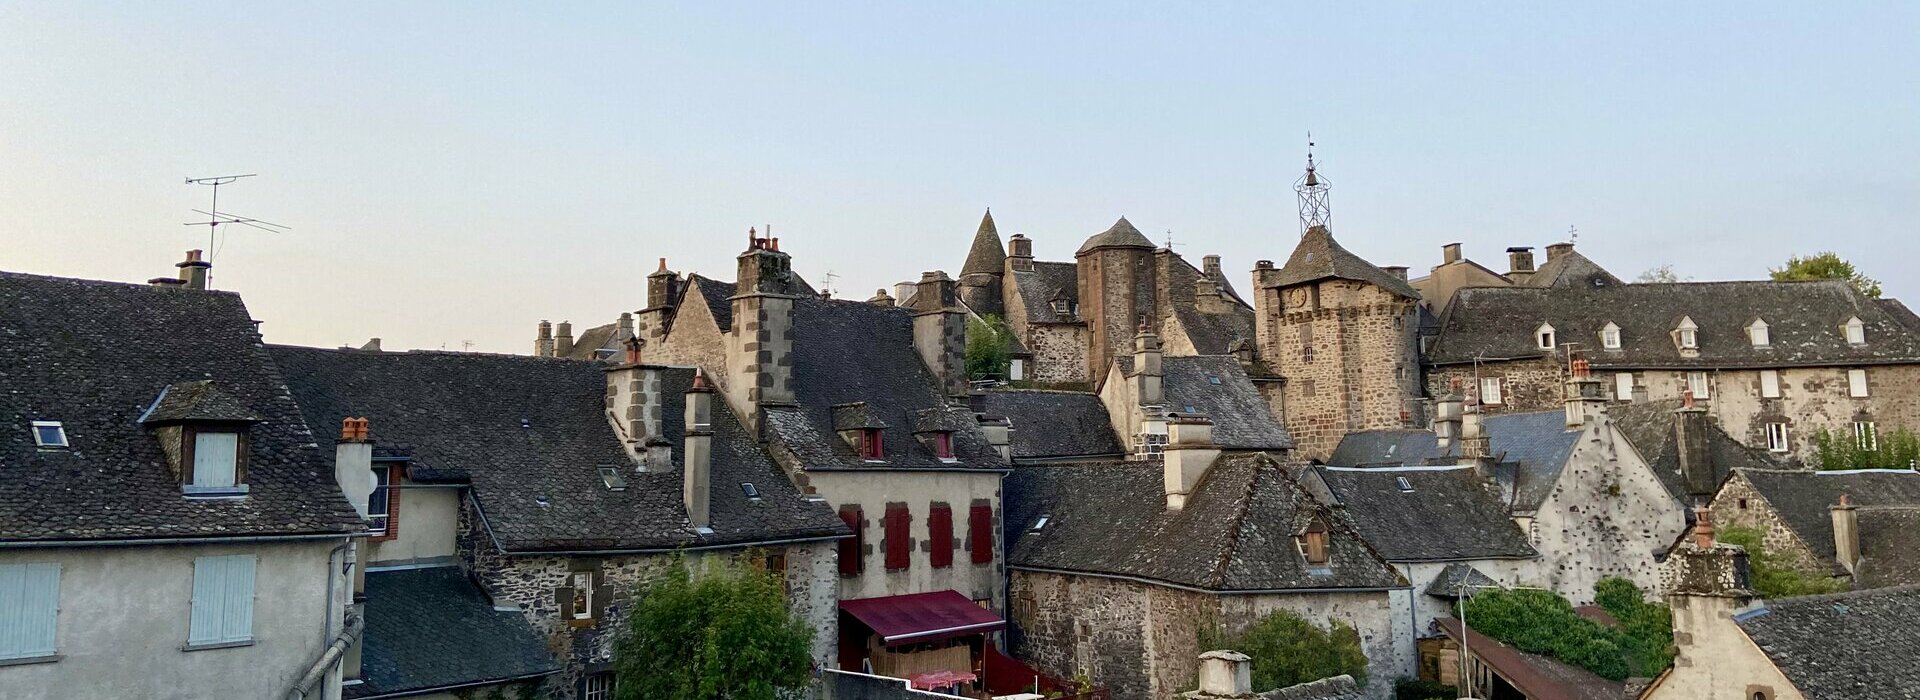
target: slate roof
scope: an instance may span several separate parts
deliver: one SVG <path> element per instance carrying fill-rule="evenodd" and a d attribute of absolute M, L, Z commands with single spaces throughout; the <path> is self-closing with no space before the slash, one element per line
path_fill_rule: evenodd
<path fill-rule="evenodd" d="M 728 331 L 731 326 L 731 297 L 735 295 L 737 288 L 736 283 L 716 280 L 689 272 L 685 295 L 697 294 L 697 298 L 706 304 L 721 331 Z M 684 295 L 681 303 L 687 303 Z M 799 280 L 796 274 L 793 279 Z"/>
<path fill-rule="evenodd" d="M 1495 580 L 1466 563 L 1456 562 L 1447 565 L 1426 588 L 1424 593 L 1441 598 L 1457 599 L 1462 591 L 1472 591 L 1497 585 Z"/>
<path fill-rule="evenodd" d="M 1477 475 L 1471 467 L 1397 469 L 1331 468 L 1319 468 L 1320 475 L 1344 507 L 1356 530 L 1386 559 L 1393 562 L 1424 562 L 1531 558 L 1538 555 L 1515 524 L 1497 490 Z M 1411 490 L 1400 488 L 1402 478 Z"/>
<path fill-rule="evenodd" d="M 364 698 L 547 675 L 562 669 L 520 611 L 496 611 L 488 597 L 456 566 L 368 572 L 365 577 L 365 628 L 362 650 L 362 684 L 343 689 L 347 698 Z"/>
<path fill-rule="evenodd" d="M 1006 256 L 989 209 L 983 217 L 976 232 L 961 271 L 961 275 L 980 273 L 998 275 L 1002 273 Z"/>
<path fill-rule="evenodd" d="M 1920 586 L 1890 588 L 1768 601 L 1767 607 L 1736 616 L 1734 621 L 1808 700 L 1912 700 L 1920 697 L 1920 665 L 1913 662 L 1912 651 L 1920 641 Z"/>
<path fill-rule="evenodd" d="M 1117 247 L 1154 249 L 1152 242 L 1124 217 L 1120 217 L 1115 224 L 1105 231 L 1089 237 L 1077 251 L 1076 256 L 1088 253 L 1101 248 Z"/>
<path fill-rule="evenodd" d="M 1858 509 L 1861 560 L 1854 574 L 1854 588 L 1876 588 L 1920 583 L 1920 508 L 1912 507 L 1869 508 Z"/>
<path fill-rule="evenodd" d="M 1070 313 L 1062 314 L 1055 312 L 1051 304 L 1054 299 L 1068 300 L 1070 311 L 1078 302 L 1077 263 L 1035 261 L 1031 272 L 1015 271 L 1013 274 L 1030 323 L 1076 323 L 1080 320 Z"/>
<path fill-rule="evenodd" d="M 278 346 L 271 348 L 306 413 L 314 423 L 337 425 L 343 416 L 367 417 L 376 446 L 410 453 L 409 475 L 418 480 L 466 481 L 496 543 L 508 551 L 653 549 L 750 543 L 778 539 L 837 536 L 846 531 L 824 503 L 807 502 L 719 398 L 714 401 L 712 466 L 711 535 L 696 535 L 689 525 L 682 500 L 684 394 L 691 383 L 692 369 L 663 370 L 663 438 L 673 445 L 673 471 L 639 473 L 605 417 L 605 363 L 519 356 L 440 352 L 391 353 Z M 629 486 L 621 492 L 608 489 L 597 470 L 602 466 L 619 467 Z M 753 482 L 763 498 L 750 502 L 738 485 Z"/>
<path fill-rule="evenodd" d="M 1007 417 L 1011 422 L 1011 445 L 1014 458 L 1021 459 L 1097 456 L 1112 457 L 1123 455 L 1127 450 L 1115 432 L 1108 413 L 1099 396 L 1090 393 L 1040 390 L 997 390 L 981 394 L 981 407 L 986 414 Z"/>
<path fill-rule="evenodd" d="M 1622 285 L 1622 281 L 1582 254 L 1571 249 L 1561 253 L 1549 252 L 1550 258 L 1516 286 L 1527 287 L 1588 288 Z"/>
<path fill-rule="evenodd" d="M 1254 694 L 1258 700 L 1361 700 L 1366 697 L 1364 693 L 1353 678 L 1349 675 L 1341 675 Z"/>
<path fill-rule="evenodd" d="M 612 347 L 619 329 L 618 323 L 609 323 L 584 330 L 577 334 L 574 344 L 565 357 L 573 359 L 584 359 L 588 360 L 599 359 L 596 355 L 600 350 Z"/>
<path fill-rule="evenodd" d="M 240 296 L 227 292 L 0 273 L 0 540 L 94 540 L 352 533 L 365 529 L 333 481 L 331 450 L 319 447 L 266 351 Z M 204 410 L 259 418 L 251 428 L 246 497 L 230 499 L 187 499 L 154 434 L 139 422 L 168 387 L 211 379 L 228 399 L 209 400 Z M 37 449 L 29 427 L 32 421 L 61 421 L 71 448 Z"/>
<path fill-rule="evenodd" d="M 1369 283 L 1410 299 L 1419 299 L 1419 293 L 1408 283 L 1343 248 L 1325 227 L 1315 226 L 1305 233 L 1287 261 L 1277 273 L 1271 286 L 1285 287 L 1331 278 L 1344 279 Z"/>
<path fill-rule="evenodd" d="M 1231 356 L 1187 356 L 1183 357 L 1162 357 L 1163 393 L 1168 411 L 1203 414 L 1213 421 L 1212 437 L 1214 444 L 1224 449 L 1265 450 L 1290 449 L 1293 445 L 1288 434 L 1237 360 Z"/>
<path fill-rule="evenodd" d="M 1583 669 L 1543 655 L 1528 653 L 1486 636 L 1468 627 L 1466 645 L 1469 651 L 1529 698 L 1555 698 L 1561 700 L 1618 700 L 1624 696 L 1624 683 L 1611 681 Z M 1461 622 L 1455 618 L 1447 617 L 1435 621 L 1435 625 L 1448 636 L 1458 640 L 1461 636 Z"/>
<path fill-rule="evenodd" d="M 1165 509 L 1163 469 L 1159 462 L 1068 463 L 1018 466 L 1006 480 L 1004 521 L 1010 567 L 1125 576 L 1218 592 L 1318 589 L 1382 589 L 1406 587 L 1406 581 L 1359 538 L 1336 511 L 1319 504 L 1277 463 L 1260 453 L 1219 457 L 1180 511 Z M 1292 539 L 1318 513 L 1331 529 L 1331 564 L 1317 571 L 1310 570 Z M 1030 530 L 1043 513 L 1049 521 L 1038 533 Z"/>
<path fill-rule="evenodd" d="M 1217 312 L 1203 312 L 1196 303 L 1197 287 L 1202 280 L 1208 280 L 1204 273 L 1176 254 L 1162 251 L 1171 258 L 1158 267 L 1167 278 L 1161 281 L 1170 298 L 1160 301 L 1174 315 L 1200 355 L 1227 355 L 1232 341 L 1245 339 L 1250 342 L 1254 339 L 1254 314 L 1252 309 L 1217 280 L 1213 283 L 1227 309 Z"/>
<path fill-rule="evenodd" d="M 1684 501 L 1689 493 L 1681 471 L 1673 411 L 1681 406 L 1679 399 L 1610 405 L 1607 409 L 1609 415 L 1615 419 L 1616 425 L 1656 474 L 1671 495 Z M 1708 419 L 1707 430 L 1710 463 L 1713 468 L 1712 483 L 1717 487 L 1733 469 L 1787 469 L 1795 466 L 1762 450 L 1744 445 L 1727 434 L 1716 421 Z"/>
<path fill-rule="evenodd" d="M 190 421 L 235 422 L 259 422 L 261 418 L 232 397 L 221 391 L 213 380 L 205 379 L 177 383 L 164 388 L 158 401 L 142 418 L 142 424 L 157 424 Z"/>
<path fill-rule="evenodd" d="M 1489 441 L 1489 449 L 1496 463 L 1495 477 L 1507 502 L 1517 511 L 1533 510 L 1549 495 L 1575 445 L 1580 431 L 1565 428 L 1563 410 L 1500 414 L 1482 418 Z M 1379 430 L 1348 433 L 1326 462 L 1335 466 L 1369 467 L 1457 463 L 1459 452 L 1457 442 L 1447 450 L 1440 450 L 1432 432 L 1413 430 Z"/>
<path fill-rule="evenodd" d="M 1749 281 L 1688 283 L 1644 283 L 1598 287 L 1461 289 L 1442 317 L 1440 333 L 1430 347 L 1428 361 L 1437 365 L 1471 362 L 1476 355 L 1492 358 L 1528 358 L 1545 356 L 1532 335 L 1544 321 L 1552 325 L 1560 342 L 1581 342 L 1594 368 L 1733 368 L 1920 363 L 1920 337 L 1884 305 L 1860 295 L 1842 280 L 1797 282 Z M 1698 358 L 1682 357 L 1670 335 L 1685 317 L 1697 325 Z M 1847 344 L 1842 327 L 1850 317 L 1859 317 L 1866 326 L 1866 345 L 1855 347 Z M 1757 319 L 1768 323 L 1770 348 L 1754 349 L 1745 330 Z M 1611 321 L 1621 329 L 1621 350 L 1600 350 L 1600 331 Z"/>
<path fill-rule="evenodd" d="M 1920 473 L 1904 470 L 1870 470 L 1834 472 L 1744 469 L 1738 471 L 1813 552 L 1831 562 L 1836 556 L 1830 507 L 1837 503 L 1841 494 L 1846 493 L 1860 510 L 1862 548 L 1866 548 L 1869 538 L 1867 512 L 1880 507 L 1920 508 Z M 1908 550 L 1915 552 L 1908 556 L 1920 557 L 1920 551 Z"/>
<path fill-rule="evenodd" d="M 976 422 L 952 436 L 955 463 L 941 460 L 911 435 L 914 413 L 950 405 L 912 343 L 912 310 L 802 295 L 794 303 L 792 386 L 797 400 L 796 406 L 763 408 L 770 436 L 798 457 L 806 468 L 961 468 L 1000 469 L 1006 467 Z M 883 433 L 884 463 L 868 463 L 835 433 L 834 407 L 864 401 L 868 414 L 890 426 Z"/>

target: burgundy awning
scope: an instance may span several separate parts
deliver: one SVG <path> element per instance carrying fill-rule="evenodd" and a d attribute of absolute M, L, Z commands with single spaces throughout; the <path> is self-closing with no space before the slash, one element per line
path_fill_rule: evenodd
<path fill-rule="evenodd" d="M 958 592 L 948 590 L 935 592 L 840 601 L 839 608 L 873 630 L 886 645 L 920 643 L 995 631 L 1004 628 L 1005 622 L 992 612 L 980 606 Z"/>

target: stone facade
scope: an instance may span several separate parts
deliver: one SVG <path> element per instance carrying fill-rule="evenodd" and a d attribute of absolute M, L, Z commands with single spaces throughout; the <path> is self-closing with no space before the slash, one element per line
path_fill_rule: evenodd
<path fill-rule="evenodd" d="M 1555 356 L 1484 363 L 1477 368 L 1472 365 L 1452 365 L 1431 367 L 1426 374 L 1427 396 L 1440 397 L 1455 391 L 1481 399 L 1481 380 L 1495 378 L 1500 379 L 1501 395 L 1499 403 L 1480 402 L 1480 410 L 1487 414 L 1526 412 L 1559 409 L 1563 406 L 1568 375 L 1566 364 Z M 1609 384 L 1605 387 L 1611 392 L 1614 386 Z"/>
<path fill-rule="evenodd" d="M 1758 696 L 1772 700 L 1802 700 L 1803 696 L 1734 621 L 1732 616 L 1751 608 L 1754 601 L 1740 575 L 1745 555 L 1738 547 L 1712 543 L 1709 529 L 1705 550 L 1692 540 L 1676 547 L 1664 568 L 1670 592 L 1667 597 L 1673 616 L 1675 656 L 1673 666 L 1642 694 L 1643 700 L 1750 700 Z"/>
<path fill-rule="evenodd" d="M 979 471 L 917 472 L 903 470 L 884 473 L 884 479 L 870 472 L 816 471 L 807 474 L 807 482 L 838 509 L 857 508 L 862 512 L 862 565 L 860 575 L 837 576 L 839 597 L 847 600 L 945 590 L 957 591 L 997 612 L 1004 610 L 1003 546 L 1000 540 L 1000 473 Z M 909 514 L 909 567 L 891 572 L 885 566 L 886 535 L 883 520 L 888 504 L 905 503 Z M 979 502 L 992 507 L 995 541 L 991 543 L 994 554 L 990 563 L 976 564 L 971 559 L 972 544 L 968 520 L 971 506 Z M 934 503 L 946 503 L 952 515 L 952 564 L 941 568 L 931 566 L 930 512 Z"/>
<path fill-rule="evenodd" d="M 1354 280 L 1330 279 L 1283 288 L 1261 287 L 1260 337 L 1265 339 L 1259 357 L 1284 379 L 1284 421 L 1301 457 L 1325 459 L 1346 433 L 1363 430 L 1401 428 L 1413 422 L 1411 407 L 1418 394 L 1419 363 L 1414 342 L 1416 302 L 1377 286 Z"/>
<path fill-rule="evenodd" d="M 1762 548 L 1773 557 L 1805 575 L 1823 578 L 1833 576 L 1835 563 L 1816 553 L 1782 518 L 1768 501 L 1741 472 L 1735 472 L 1722 486 L 1708 506 L 1714 523 L 1723 530 L 1734 527 L 1752 529 L 1760 534 Z"/>
<path fill-rule="evenodd" d="M 1541 557 L 1541 583 L 1578 605 L 1593 601 L 1593 585 L 1605 577 L 1624 577 L 1649 592 L 1661 593 L 1663 584 L 1655 554 L 1666 550 L 1686 527 L 1685 511 L 1607 417 L 1585 426 L 1551 491 L 1532 514 L 1515 513 Z"/>
<path fill-rule="evenodd" d="M 1012 622 L 1019 634 L 1018 655 L 1043 672 L 1063 678 L 1085 670 L 1096 685 L 1109 688 L 1116 700 L 1158 700 L 1195 687 L 1202 629 L 1224 624 L 1226 634 L 1234 634 L 1276 610 L 1289 610 L 1321 625 L 1334 618 L 1356 627 L 1369 661 L 1368 698 L 1384 699 L 1391 696 L 1391 679 L 1412 673 L 1412 659 L 1395 648 L 1392 609 L 1387 592 L 1220 595 L 1114 578 L 1016 570 L 1012 577 Z"/>
<path fill-rule="evenodd" d="M 1086 374 L 1090 377 L 1101 377 L 1115 355 L 1129 352 L 1135 330 L 1144 317 L 1151 324 L 1159 321 L 1154 304 L 1155 281 L 1153 252 L 1151 248 L 1116 247 L 1095 249 L 1078 255 L 1080 313 L 1087 325 Z"/>
<path fill-rule="evenodd" d="M 1030 377 L 1034 381 L 1048 383 L 1089 382 L 1088 368 L 1083 359 L 1088 342 L 1087 328 L 1083 324 L 1047 323 L 1029 325 L 1023 336 L 1027 349 L 1032 353 L 1034 362 Z"/>

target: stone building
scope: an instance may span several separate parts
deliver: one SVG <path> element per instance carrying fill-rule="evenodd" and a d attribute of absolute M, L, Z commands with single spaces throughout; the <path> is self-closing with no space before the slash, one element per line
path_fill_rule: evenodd
<path fill-rule="evenodd" d="M 1426 358 L 1428 390 L 1436 394 L 1457 383 L 1475 392 L 1488 413 L 1539 410 L 1558 403 L 1571 346 L 1605 379 L 1610 401 L 1678 400 L 1688 390 L 1726 431 L 1744 444 L 1803 459 L 1813 454 L 1813 438 L 1820 430 L 1871 445 L 1880 431 L 1920 424 L 1920 321 L 1897 300 L 1865 298 L 1843 281 L 1779 282 L 1728 282 L 1460 289 L 1444 317 Z"/>
<path fill-rule="evenodd" d="M 1793 469 L 1799 466 L 1781 455 L 1745 445 L 1726 433 L 1718 423 L 1710 418 L 1704 405 L 1677 400 L 1609 404 L 1607 411 L 1639 455 L 1646 461 L 1670 492 L 1688 508 L 1706 505 L 1718 491 L 1726 478 L 1736 470 L 1763 469 Z"/>
<path fill-rule="evenodd" d="M 1737 469 L 1725 479 L 1708 507 L 1719 526 L 1752 528 L 1761 534 L 1763 548 L 1807 575 L 1844 578 L 1856 589 L 1920 583 L 1920 474 L 1910 470 L 1811 471 L 1764 469 Z"/>
<path fill-rule="evenodd" d="M 159 278 L 150 286 L 0 272 L 0 505 L 0 696 L 13 700 L 146 697 L 340 698 L 343 678 L 336 651 L 360 634 L 350 578 L 342 573 L 367 529 L 331 477 L 331 457 L 304 422 L 239 295 L 205 289 L 207 265 L 194 250 L 176 277 Z"/>
<path fill-rule="evenodd" d="M 515 639 L 516 619 L 556 673 L 545 680 L 546 698 L 608 698 L 613 634 L 625 617 L 632 592 L 683 556 L 693 567 L 721 559 L 775 571 L 786 579 L 794 610 L 817 631 L 812 654 L 823 664 L 834 658 L 837 591 L 836 551 L 849 532 L 823 500 L 801 493 L 745 424 L 692 369 L 622 362 L 420 351 L 400 353 L 273 346 L 272 353 L 310 421 L 337 424 L 357 418 L 370 434 L 342 443 L 338 472 L 356 472 L 372 487 L 357 495 L 381 532 L 364 573 L 369 619 L 361 698 L 411 694 L 521 678 L 541 666 Z M 459 638 L 457 658 L 445 657 L 451 638 Z M 400 619 L 372 620 L 385 609 Z"/>
<path fill-rule="evenodd" d="M 1156 458 L 1167 444 L 1169 420 L 1180 415 L 1205 415 L 1212 421 L 1211 440 L 1216 447 L 1228 451 L 1261 451 L 1283 456 L 1294 446 L 1281 422 L 1276 418 L 1267 399 L 1246 372 L 1240 359 L 1223 355 L 1167 356 L 1159 336 L 1145 323 L 1136 332 L 1131 353 L 1115 356 L 1098 391 L 1115 434 L 1126 443 L 1129 457 L 1136 459 Z"/>
<path fill-rule="evenodd" d="M 1464 256 L 1460 242 L 1442 245 L 1442 263 L 1431 268 L 1428 276 L 1410 280 L 1410 284 L 1422 294 L 1422 307 L 1436 317 L 1444 314 L 1458 290 L 1476 287 L 1588 288 L 1626 284 L 1577 250 L 1571 241 L 1547 245 L 1545 261 L 1536 268 L 1532 247 L 1518 246 L 1508 248 L 1508 272 L 1497 273 Z"/>

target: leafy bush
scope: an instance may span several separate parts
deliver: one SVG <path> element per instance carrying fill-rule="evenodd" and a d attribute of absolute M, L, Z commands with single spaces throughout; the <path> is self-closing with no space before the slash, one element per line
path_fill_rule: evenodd
<path fill-rule="evenodd" d="M 812 629 L 789 610 L 784 588 L 776 575 L 731 565 L 718 565 L 697 578 L 677 558 L 664 576 L 634 591 L 635 605 L 613 650 L 617 697 L 623 700 L 770 700 L 786 697 L 810 681 Z"/>
<path fill-rule="evenodd" d="M 1789 558 L 1768 550 L 1763 546 L 1761 533 L 1753 528 L 1735 526 L 1718 529 L 1717 534 L 1718 540 L 1743 547 L 1747 553 L 1749 568 L 1749 583 L 1755 593 L 1764 598 L 1775 598 L 1836 592 L 1845 589 L 1844 583 L 1831 577 L 1804 572 Z"/>
<path fill-rule="evenodd" d="M 1204 649 L 1230 649 L 1251 656 L 1251 682 L 1256 691 L 1270 690 L 1340 675 L 1351 675 L 1360 685 L 1365 685 L 1367 663 L 1357 631 L 1352 626 L 1332 619 L 1330 628 L 1321 628 L 1291 611 L 1281 610 L 1270 614 L 1238 635 L 1227 638 L 1210 628 L 1203 628 L 1201 644 Z"/>
<path fill-rule="evenodd" d="M 1841 258 L 1835 252 L 1822 252 L 1811 256 L 1792 256 L 1782 267 L 1769 269 L 1773 281 L 1786 281 L 1833 279 L 1845 280 L 1864 296 L 1871 298 L 1881 297 L 1882 290 L 1879 282 L 1862 274 L 1849 262 Z"/>
<path fill-rule="evenodd" d="M 1857 469 L 1913 469 L 1920 458 L 1920 436 L 1905 428 L 1897 428 L 1884 434 L 1874 436 L 1872 450 L 1863 445 L 1860 440 L 1850 435 L 1836 435 L 1824 428 L 1814 434 L 1815 468 L 1825 471 Z"/>
<path fill-rule="evenodd" d="M 1011 353 L 1009 345 L 1010 331 L 1003 319 L 996 315 L 988 314 L 982 317 L 969 320 L 966 333 L 965 364 L 967 374 L 970 379 L 1006 379 L 1011 363 Z"/>
<path fill-rule="evenodd" d="M 1529 653 L 1546 655 L 1616 681 L 1635 676 L 1653 677 L 1670 665 L 1672 657 L 1671 614 L 1666 605 L 1645 603 L 1643 594 L 1632 583 L 1619 579 L 1605 579 L 1596 586 L 1596 600 L 1623 624 L 1619 630 L 1579 616 L 1567 599 L 1545 590 L 1490 590 L 1471 597 L 1464 607 L 1469 625 L 1476 631 Z"/>

